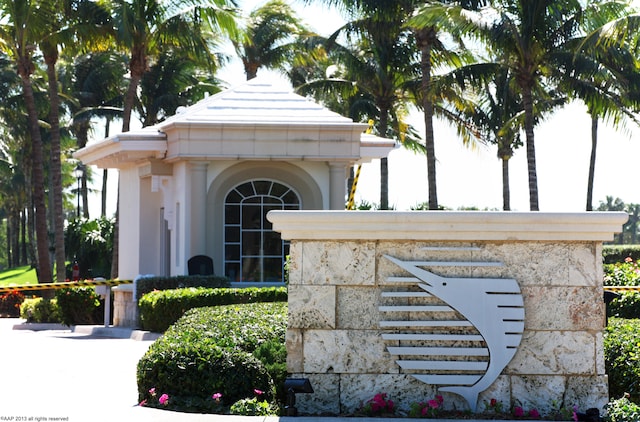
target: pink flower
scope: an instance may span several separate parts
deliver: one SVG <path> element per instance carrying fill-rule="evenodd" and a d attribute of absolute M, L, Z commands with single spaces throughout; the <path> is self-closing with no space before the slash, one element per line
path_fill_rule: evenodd
<path fill-rule="evenodd" d="M 440 404 L 438 400 L 437 400 L 431 399 L 433 400 L 429 400 L 428 403 L 429 407 L 433 409 L 437 409 L 438 408 Z"/>
<path fill-rule="evenodd" d="M 220 401 L 220 400 L 222 396 L 222 394 L 218 392 L 219 393 L 215 393 L 212 395 L 212 399 L 216 401 Z"/>
<path fill-rule="evenodd" d="M 147 399 L 145 399 L 139 403 L 139 406 L 143 407 L 147 405 Z"/>
<path fill-rule="evenodd" d="M 166 394 L 162 394 L 159 399 L 159 403 L 163 405 L 167 405 L 169 400 L 169 396 Z"/>
<path fill-rule="evenodd" d="M 539 412 L 535 409 L 531 409 L 528 414 L 529 414 L 529 417 L 531 417 L 535 419 L 539 419 L 540 417 L 540 416 Z"/>
<path fill-rule="evenodd" d="M 150 394 L 153 396 L 157 395 L 156 394 L 156 390 L 154 386 L 153 389 L 152 387 L 149 391 L 149 395 Z"/>
<path fill-rule="evenodd" d="M 490 401 L 490 405 L 491 407 L 495 407 L 497 403 L 497 400 L 494 398 L 493 397 Z"/>
<path fill-rule="evenodd" d="M 574 410 L 572 414 L 572 417 L 573 421 L 577 421 L 579 420 L 578 417 L 577 412 Z"/>
<path fill-rule="evenodd" d="M 254 393 L 257 395 L 262 395 L 264 392 L 258 389 L 254 389 Z"/>
<path fill-rule="evenodd" d="M 384 393 L 379 393 L 374 396 L 373 401 L 376 403 L 384 405 L 386 398 L 386 394 Z"/>
<path fill-rule="evenodd" d="M 443 398 L 444 397 L 440 395 L 436 395 L 436 400 L 441 404 L 442 404 L 444 400 Z"/>
<path fill-rule="evenodd" d="M 522 407 L 517 406 L 516 408 L 515 406 L 513 413 L 515 417 L 520 417 L 524 416 L 524 411 Z"/>
<path fill-rule="evenodd" d="M 628 263 L 633 261 L 634 260 L 630 257 L 626 257 L 625 259 L 625 263 L 626 262 Z"/>

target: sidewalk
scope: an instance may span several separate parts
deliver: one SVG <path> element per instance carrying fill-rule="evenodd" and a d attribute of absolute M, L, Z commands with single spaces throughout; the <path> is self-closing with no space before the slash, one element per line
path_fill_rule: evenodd
<path fill-rule="evenodd" d="M 157 422 L 337 422 L 341 419 L 360 422 L 397 422 L 398 418 L 387 419 L 379 418 L 282 417 L 254 417 L 181 413 L 137 406 L 136 367 L 138 361 L 158 335 L 153 333 L 116 327 L 88 326 L 66 327 L 61 325 L 43 324 L 25 324 L 19 319 L 0 319 L 0 420 L 88 422 L 116 421 Z M 453 420 L 428 420 L 434 422 L 453 422 Z"/>

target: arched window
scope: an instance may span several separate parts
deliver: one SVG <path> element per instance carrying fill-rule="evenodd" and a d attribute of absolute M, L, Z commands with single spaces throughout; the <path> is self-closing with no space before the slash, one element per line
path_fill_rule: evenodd
<path fill-rule="evenodd" d="M 271 223 L 267 220 L 266 215 L 270 210 L 300 210 L 300 197 L 292 188 L 271 180 L 252 180 L 241 184 L 232 189 L 225 197 L 224 212 L 224 261 L 225 275 L 232 281 L 284 282 L 283 268 L 285 259 L 289 252 L 289 243 L 282 240 L 279 233 L 273 231 Z"/>

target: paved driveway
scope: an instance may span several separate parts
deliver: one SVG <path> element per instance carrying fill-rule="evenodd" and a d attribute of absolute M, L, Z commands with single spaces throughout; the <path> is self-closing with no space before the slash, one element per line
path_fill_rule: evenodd
<path fill-rule="evenodd" d="M 128 339 L 109 339 L 63 330 L 30 331 L 13 329 L 21 320 L 0 318 L 0 417 L 20 419 L 24 421 L 54 418 L 68 418 L 73 421 L 90 420 L 102 420 L 102 416 L 131 410 L 136 404 L 137 398 L 135 373 L 137 362 L 150 345 L 152 341 L 136 341 Z"/>
<path fill-rule="evenodd" d="M 212 415 L 191 415 L 137 407 L 136 370 L 137 362 L 151 344 L 151 340 L 134 340 L 127 338 L 108 338 L 87 334 L 92 331 L 76 332 L 66 329 L 36 331 L 13 329 L 21 320 L 0 318 L 0 420 L 47 422 L 56 420 L 76 422 L 95 421 L 195 421 L 212 420 Z"/>

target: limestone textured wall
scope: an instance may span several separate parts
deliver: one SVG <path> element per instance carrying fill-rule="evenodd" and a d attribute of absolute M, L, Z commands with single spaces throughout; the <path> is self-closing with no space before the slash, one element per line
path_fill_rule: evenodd
<path fill-rule="evenodd" d="M 527 213 L 432 213 L 276 212 L 269 215 L 275 229 L 291 241 L 289 285 L 289 318 L 287 335 L 288 369 L 292 376 L 310 378 L 315 393 L 297 395 L 297 407 L 302 414 L 342 414 L 352 412 L 375 394 L 384 392 L 404 411 L 412 404 L 442 395 L 447 408 L 466 409 L 468 404 L 456 394 L 439 392 L 438 387 L 417 380 L 396 364 L 396 358 L 385 349 L 395 341 L 382 340 L 381 333 L 394 331 L 380 328 L 380 321 L 385 318 L 378 307 L 387 303 L 380 293 L 389 289 L 389 277 L 406 276 L 406 272 L 383 257 L 387 255 L 404 260 L 502 262 L 502 266 L 478 267 L 432 266 L 429 271 L 447 277 L 513 278 L 517 280 L 524 300 L 525 330 L 515 356 L 492 385 L 480 395 L 478 410 L 483 410 L 483 402 L 495 398 L 506 408 L 516 406 L 548 413 L 559 406 L 602 407 L 608 400 L 603 351 L 604 306 L 602 284 L 601 243 L 620 229 L 627 215 L 619 213 L 586 213 L 564 214 Z"/>

